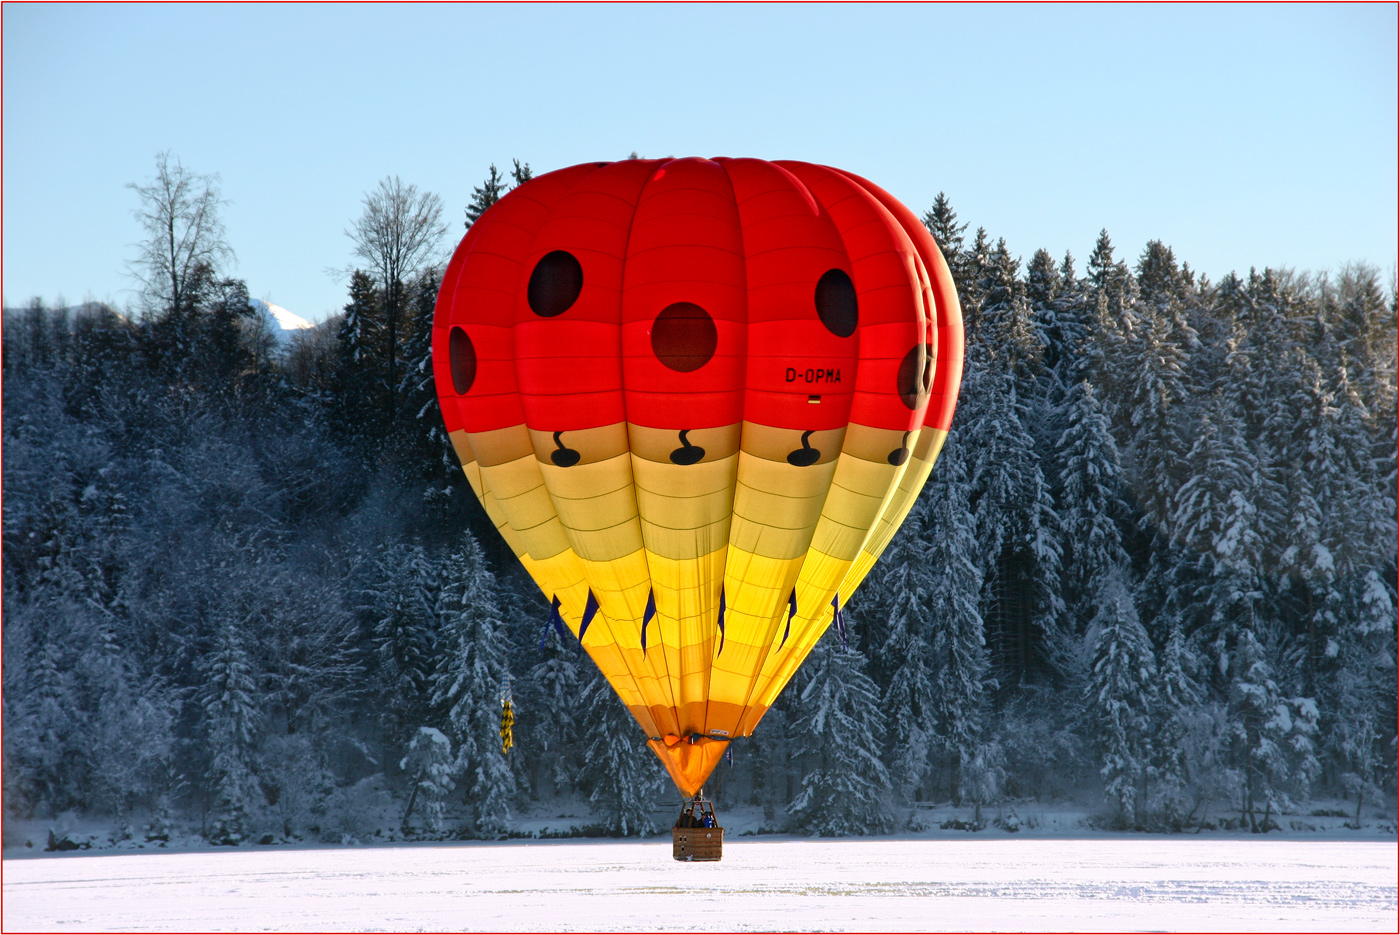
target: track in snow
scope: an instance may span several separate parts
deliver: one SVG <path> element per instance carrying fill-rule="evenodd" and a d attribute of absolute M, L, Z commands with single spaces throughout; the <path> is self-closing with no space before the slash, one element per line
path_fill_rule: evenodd
<path fill-rule="evenodd" d="M 1395 843 L 1137 837 L 1133 838 L 954 840 L 854 840 L 732 839 L 720 863 L 684 864 L 671 861 L 669 841 L 585 843 L 547 842 L 307 849 L 260 848 L 237 851 L 54 856 L 4 860 L 4 931 L 392 930 L 397 931 L 613 931 L 1214 930 L 1397 931 Z"/>

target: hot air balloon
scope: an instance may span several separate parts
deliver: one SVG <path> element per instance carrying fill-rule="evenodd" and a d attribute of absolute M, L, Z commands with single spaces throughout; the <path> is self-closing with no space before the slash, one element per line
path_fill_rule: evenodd
<path fill-rule="evenodd" d="M 961 375 L 963 338 L 959 305 L 945 261 L 920 220 L 883 189 L 849 172 L 806 162 L 685 158 L 582 164 L 542 175 L 513 189 L 472 224 L 446 269 L 435 312 L 432 359 L 443 419 L 470 485 L 513 552 L 634 716 L 677 788 L 696 796 L 733 739 L 749 735 L 880 555 L 918 495 L 949 429 Z"/>

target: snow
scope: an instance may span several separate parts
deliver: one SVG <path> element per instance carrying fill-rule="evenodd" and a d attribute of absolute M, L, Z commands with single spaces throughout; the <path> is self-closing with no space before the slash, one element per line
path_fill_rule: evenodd
<path fill-rule="evenodd" d="M 259 848 L 221 852 L 23 857 L 4 861 L 4 928 L 8 931 L 390 930 L 611 931 L 1220 930 L 1397 931 L 1395 841 L 1114 836 L 1071 839 L 1034 837 L 841 840 L 736 837 L 727 841 L 722 862 L 682 864 L 671 860 L 669 837 L 637 842 L 533 842 L 437 844 L 309 849 Z"/>

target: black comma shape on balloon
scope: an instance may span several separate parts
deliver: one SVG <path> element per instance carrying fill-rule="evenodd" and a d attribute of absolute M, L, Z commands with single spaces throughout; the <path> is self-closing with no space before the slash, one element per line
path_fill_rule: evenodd
<path fill-rule="evenodd" d="M 911 432 L 906 431 L 903 435 L 900 447 L 890 452 L 887 458 L 888 463 L 894 466 L 898 466 L 902 465 L 907 461 L 910 454 L 910 450 L 907 446 L 909 437 Z"/>
<path fill-rule="evenodd" d="M 792 466 L 804 467 L 814 465 L 821 458 L 821 451 L 811 447 L 808 440 L 815 430 L 804 431 L 801 437 L 801 448 L 789 452 L 786 459 Z"/>
<path fill-rule="evenodd" d="M 558 466 L 564 468 L 575 466 L 581 459 L 581 452 L 563 445 L 561 438 L 563 431 L 557 431 L 552 434 L 557 450 L 551 452 L 551 461 Z"/>
<path fill-rule="evenodd" d="M 669 460 L 678 465 L 693 465 L 703 459 L 705 455 L 705 448 L 688 443 L 687 437 L 689 430 L 680 430 L 679 437 L 682 447 L 673 450 L 669 455 Z"/>

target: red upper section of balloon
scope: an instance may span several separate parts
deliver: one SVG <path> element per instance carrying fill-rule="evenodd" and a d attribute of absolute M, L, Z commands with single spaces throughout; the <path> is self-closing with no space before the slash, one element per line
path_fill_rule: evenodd
<path fill-rule="evenodd" d="M 838 428 L 849 423 L 906 431 L 926 424 L 946 430 L 952 417 L 962 365 L 962 322 L 947 266 L 927 230 L 908 209 L 879 187 L 850 173 L 802 162 L 688 158 L 583 164 L 539 176 L 508 193 L 470 228 L 448 265 L 436 307 L 433 356 L 437 386 L 447 428 L 483 432 L 524 423 L 537 430 L 570 431 L 622 423 L 677 430 L 751 423 L 806 431 Z"/>

